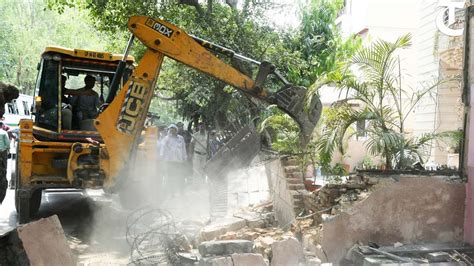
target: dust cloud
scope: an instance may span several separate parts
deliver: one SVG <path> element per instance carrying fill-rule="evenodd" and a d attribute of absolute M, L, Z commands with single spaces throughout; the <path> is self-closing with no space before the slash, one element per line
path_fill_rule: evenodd
<path fill-rule="evenodd" d="M 95 191 L 89 191 L 91 213 L 90 217 L 84 221 L 80 239 L 73 248 L 78 253 L 79 263 L 146 263 L 171 263 L 176 259 L 173 255 L 180 251 L 190 252 L 192 247 L 197 245 L 199 231 L 212 220 L 228 215 L 241 208 L 268 200 L 269 192 L 264 165 L 258 163 L 258 156 L 254 161 L 254 166 L 232 171 L 226 175 L 198 180 L 193 179 L 190 164 L 185 170 L 185 183 L 177 188 L 173 186 L 173 179 L 179 177 L 171 176 L 166 176 L 166 164 L 154 157 L 152 152 L 148 151 L 146 155 L 138 153 L 130 171 L 130 176 L 126 179 L 118 193 L 111 194 Z"/>

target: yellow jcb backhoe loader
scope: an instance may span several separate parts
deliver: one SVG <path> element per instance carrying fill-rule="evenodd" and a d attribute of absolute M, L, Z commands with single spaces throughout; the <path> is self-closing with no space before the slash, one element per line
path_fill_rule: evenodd
<path fill-rule="evenodd" d="M 36 110 L 35 119 L 28 119 L 20 121 L 20 133 L 16 166 L 13 176 L 16 180 L 16 196 L 15 200 L 20 224 L 28 221 L 30 216 L 38 210 L 41 202 L 42 190 L 68 188 L 82 189 L 89 188 L 103 188 L 107 191 L 114 191 L 129 174 L 127 166 L 136 152 L 140 136 L 144 128 L 145 121 L 163 60 L 166 56 L 214 77 L 253 97 L 277 106 L 292 117 L 300 126 L 302 143 L 306 142 L 318 120 L 321 112 L 321 104 L 318 98 L 314 97 L 308 114 L 302 109 L 306 89 L 290 85 L 273 65 L 267 62 L 258 62 L 238 54 L 228 49 L 187 34 L 181 29 L 165 21 L 144 16 L 134 16 L 129 19 L 128 28 L 132 33 L 123 56 L 102 52 L 49 47 L 42 54 L 36 88 L 35 103 Z M 80 87 L 85 76 L 94 76 L 104 103 L 97 117 L 78 121 L 77 116 L 72 116 L 71 128 L 65 118 L 68 114 L 65 94 L 71 92 L 73 87 Z M 259 69 L 255 79 L 247 76 L 214 55 L 218 53 L 254 64 L 258 65 Z M 148 48 L 138 65 L 134 68 L 134 58 L 128 55 L 134 38 L 138 38 Z M 270 93 L 263 87 L 268 75 L 274 75 L 284 85 L 277 93 Z M 78 110 L 72 110 L 73 115 Z"/>

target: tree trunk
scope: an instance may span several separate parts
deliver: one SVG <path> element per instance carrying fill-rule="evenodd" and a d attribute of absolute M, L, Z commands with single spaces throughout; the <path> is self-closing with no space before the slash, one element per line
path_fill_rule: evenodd
<path fill-rule="evenodd" d="M 208 0 L 207 3 L 207 15 L 210 15 L 212 13 L 213 5 L 213 0 Z"/>
<path fill-rule="evenodd" d="M 200 5 L 198 0 L 179 0 L 179 4 L 188 5 L 195 7 L 196 10 L 201 16 L 205 14 L 204 13 L 201 6 Z"/>
<path fill-rule="evenodd" d="M 22 63 L 23 59 L 21 55 L 19 55 L 18 65 L 17 67 L 16 84 L 19 85 L 21 84 L 22 65 Z"/>
<path fill-rule="evenodd" d="M 392 168 L 391 162 L 391 158 L 388 148 L 383 149 L 385 150 L 385 154 L 386 168 L 387 170 L 391 170 Z"/>
<path fill-rule="evenodd" d="M 231 8 L 236 9 L 237 7 L 238 0 L 226 0 L 226 2 L 225 0 L 226 4 L 230 6 Z"/>

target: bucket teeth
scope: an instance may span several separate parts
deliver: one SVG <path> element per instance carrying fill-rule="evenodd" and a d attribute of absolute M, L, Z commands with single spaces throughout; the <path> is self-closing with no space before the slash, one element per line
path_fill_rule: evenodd
<path fill-rule="evenodd" d="M 311 137 L 313 131 L 321 115 L 322 109 L 322 105 L 319 97 L 313 96 L 307 112 L 305 109 L 305 101 L 306 89 L 303 87 L 289 86 L 280 90 L 273 95 L 276 101 L 276 105 L 283 111 L 292 117 L 297 122 L 300 129 L 300 145 L 305 148 Z"/>

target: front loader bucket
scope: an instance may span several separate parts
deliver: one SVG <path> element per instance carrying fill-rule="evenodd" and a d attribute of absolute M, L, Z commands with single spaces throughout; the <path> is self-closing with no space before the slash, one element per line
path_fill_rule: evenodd
<path fill-rule="evenodd" d="M 300 144 L 302 148 L 305 148 L 309 141 L 312 133 L 321 115 L 322 109 L 322 105 L 318 96 L 313 96 L 308 109 L 305 111 L 305 101 L 306 89 L 303 87 L 289 86 L 280 90 L 273 95 L 276 99 L 276 105 L 283 111 L 289 115 L 298 123 L 300 130 Z"/>

